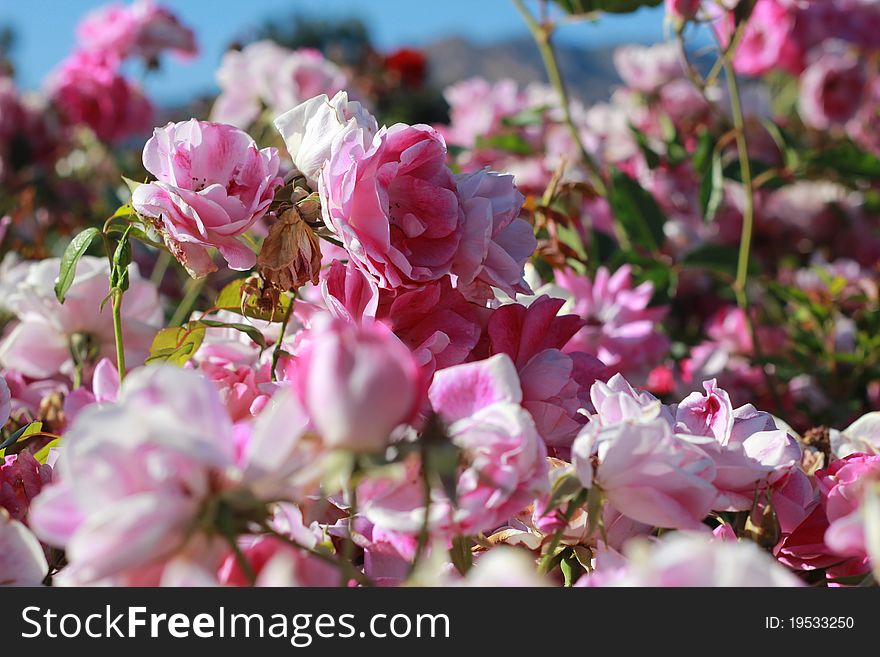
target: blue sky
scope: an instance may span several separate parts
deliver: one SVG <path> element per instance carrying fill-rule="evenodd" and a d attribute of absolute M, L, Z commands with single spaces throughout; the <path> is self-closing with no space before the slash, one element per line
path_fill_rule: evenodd
<path fill-rule="evenodd" d="M 196 93 L 214 91 L 213 72 L 225 47 L 235 38 L 274 16 L 286 18 L 296 11 L 310 17 L 359 17 L 367 24 L 375 44 L 382 49 L 421 45 L 443 37 L 463 36 L 482 43 L 528 35 L 521 18 L 509 0 L 159 0 L 176 11 L 184 22 L 195 28 L 201 49 L 199 57 L 185 63 L 166 57 L 164 70 L 145 79 L 146 90 L 161 103 L 184 100 Z M 99 0 L 0 0 L 0 25 L 12 25 L 18 34 L 14 54 L 19 85 L 26 88 L 37 88 L 45 76 L 73 47 L 75 24 L 88 10 L 106 3 Z M 655 9 L 644 9 L 633 15 L 623 17 L 605 16 L 597 23 L 568 25 L 561 29 L 559 38 L 565 41 L 600 46 L 622 42 L 650 42 L 660 40 L 663 34 L 663 6 Z"/>

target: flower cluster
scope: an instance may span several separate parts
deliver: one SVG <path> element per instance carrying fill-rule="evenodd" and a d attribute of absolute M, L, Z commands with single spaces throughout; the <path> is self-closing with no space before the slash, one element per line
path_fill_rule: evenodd
<path fill-rule="evenodd" d="M 612 58 L 621 82 L 606 101 L 587 104 L 558 81 L 548 22 L 533 22 L 555 86 L 469 78 L 446 89 L 448 123 L 401 121 L 388 102 L 428 94 L 426 56 L 416 51 L 364 55 L 383 70 L 381 84 L 328 53 L 258 40 L 225 53 L 217 74 L 221 89 L 207 119 L 176 117 L 129 151 L 124 142 L 152 123 L 147 102 L 122 73 L 121 62 L 138 58 L 155 67 L 164 52 L 194 55 L 196 37 L 170 11 L 145 0 L 99 9 L 80 23 L 77 47 L 52 78 L 48 103 L 24 98 L 9 79 L 0 81 L 0 184 L 0 305 L 0 585 L 107 586 L 723 586 L 876 585 L 880 572 L 880 225 L 875 182 L 880 166 L 864 136 L 870 134 L 874 3 L 850 1 L 666 2 L 676 43 L 620 47 Z M 721 39 L 713 66 L 689 62 L 688 26 L 710 20 Z M 780 109 L 761 85 L 740 82 L 772 71 L 801 98 Z M 68 212 L 55 214 L 49 197 L 64 199 Z"/>

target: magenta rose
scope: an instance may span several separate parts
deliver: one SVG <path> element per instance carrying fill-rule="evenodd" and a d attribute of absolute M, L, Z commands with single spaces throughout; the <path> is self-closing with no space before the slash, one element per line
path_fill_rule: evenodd
<path fill-rule="evenodd" d="M 64 61 L 49 82 L 49 94 L 65 125 L 87 125 L 103 142 L 114 143 L 131 135 L 146 132 L 152 122 L 153 108 L 148 99 L 118 71 L 118 61 L 101 53 L 75 52 Z"/>
<path fill-rule="evenodd" d="M 206 248 L 216 247 L 232 269 L 247 270 L 254 266 L 256 257 L 252 250 L 236 239 L 250 228 L 267 210 L 283 180 L 278 174 L 279 159 L 275 148 L 259 149 L 251 137 L 234 126 L 191 120 L 157 128 L 144 149 L 143 160 L 145 167 L 158 180 L 138 187 L 133 194 L 132 203 L 139 214 L 153 219 L 170 249 L 195 278 L 216 270 Z"/>
<path fill-rule="evenodd" d="M 382 288 L 417 287 L 441 278 L 449 273 L 461 242 L 464 214 L 459 204 L 455 180 L 445 163 L 446 147 L 442 137 L 430 126 L 397 124 L 380 130 L 370 144 L 361 129 L 346 132 L 334 141 L 329 159 L 323 170 L 319 186 L 325 222 L 339 237 L 360 268 Z"/>

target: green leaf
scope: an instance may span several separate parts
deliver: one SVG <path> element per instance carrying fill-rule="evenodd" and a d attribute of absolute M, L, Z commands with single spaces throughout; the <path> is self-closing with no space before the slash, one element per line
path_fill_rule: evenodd
<path fill-rule="evenodd" d="M 575 497 L 584 489 L 577 475 L 572 472 L 558 478 L 553 484 L 550 497 L 545 508 L 548 510 L 558 509 Z"/>
<path fill-rule="evenodd" d="M 809 159 L 810 164 L 822 168 L 831 169 L 840 175 L 861 178 L 875 179 L 880 177 L 880 158 L 860 149 L 852 143 L 844 143 L 813 154 Z"/>
<path fill-rule="evenodd" d="M 122 175 L 122 179 L 128 187 L 132 195 L 136 189 L 143 184 L 130 179 Z"/>
<path fill-rule="evenodd" d="M 109 219 L 113 219 L 123 217 L 128 217 L 136 213 L 131 203 L 127 203 L 119 207 L 115 212 Z"/>
<path fill-rule="evenodd" d="M 450 551 L 451 561 L 459 573 L 464 576 L 469 571 L 473 564 L 473 556 L 471 550 L 473 542 L 468 536 L 459 536 L 454 537 Z"/>
<path fill-rule="evenodd" d="M 202 319 L 194 322 L 190 322 L 190 325 L 196 324 L 207 327 L 216 328 L 227 328 L 236 330 L 245 334 L 262 349 L 266 349 L 267 346 L 264 335 L 255 327 L 251 325 L 243 323 L 232 323 L 213 320 Z"/>
<path fill-rule="evenodd" d="M 645 133 L 634 126 L 631 123 L 629 127 L 635 138 L 638 146 L 642 153 L 648 167 L 653 170 L 659 166 L 661 161 L 659 156 L 653 149 L 650 144 L 650 140 Z"/>
<path fill-rule="evenodd" d="M 5 456 L 5 449 L 28 437 L 41 431 L 42 429 L 42 421 L 34 421 L 16 431 L 0 444 L 0 457 Z"/>
<path fill-rule="evenodd" d="M 652 195 L 641 187 L 636 181 L 616 168 L 611 169 L 611 188 L 609 196 L 610 205 L 615 218 L 633 245 L 639 245 L 652 252 L 659 251 L 665 239 L 663 228 L 665 221 L 665 216 Z"/>
<path fill-rule="evenodd" d="M 204 326 L 193 326 L 186 324 L 179 327 L 171 327 L 160 330 L 155 337 L 150 349 L 150 356 L 144 361 L 148 364 L 163 362 L 183 366 L 198 350 L 201 345 L 206 330 Z"/>
<path fill-rule="evenodd" d="M 734 247 L 710 244 L 706 244 L 697 248 L 689 253 L 681 260 L 681 264 L 686 267 L 699 268 L 718 272 L 732 277 L 736 275 L 738 263 L 738 249 Z M 750 273 L 757 273 L 757 266 L 753 260 L 750 264 Z"/>
<path fill-rule="evenodd" d="M 660 5 L 664 0 L 556 0 L 557 4 L 570 14 L 587 14 L 592 12 L 601 11 L 612 13 L 630 13 L 644 6 L 652 7 Z"/>
<path fill-rule="evenodd" d="M 537 107 L 529 108 L 517 114 L 502 119 L 502 125 L 513 127 L 521 127 L 539 125 L 543 125 L 545 112 L 551 107 L 547 105 Z"/>
<path fill-rule="evenodd" d="M 492 148 L 519 155 L 532 155 L 534 151 L 530 144 L 520 135 L 514 132 L 486 136 L 477 137 L 476 148 Z"/>
<path fill-rule="evenodd" d="M 50 450 L 54 448 L 57 448 L 61 441 L 61 438 L 56 438 L 51 441 L 38 451 L 34 455 L 35 460 L 42 464 L 45 464 L 48 458 Z"/>
<path fill-rule="evenodd" d="M 77 234 L 68 245 L 61 259 L 59 276 L 54 287 L 56 298 L 63 304 L 67 293 L 75 278 L 77 264 L 94 240 L 100 236 L 100 231 L 96 228 L 90 227 Z"/>
<path fill-rule="evenodd" d="M 713 150 L 709 160 L 708 168 L 702 174 L 700 193 L 700 203 L 705 223 L 713 222 L 724 196 L 723 183 L 723 168 L 720 151 Z"/>

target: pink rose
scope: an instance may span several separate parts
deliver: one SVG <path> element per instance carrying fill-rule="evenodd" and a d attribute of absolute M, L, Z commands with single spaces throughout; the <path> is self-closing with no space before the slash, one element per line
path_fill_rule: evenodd
<path fill-rule="evenodd" d="M 145 168 L 158 179 L 154 182 L 139 186 L 133 193 L 132 202 L 138 214 L 154 219 L 170 249 L 195 278 L 216 270 L 205 247 L 216 247 L 232 269 L 247 270 L 254 266 L 256 257 L 253 251 L 235 238 L 248 230 L 267 210 L 283 180 L 278 174 L 280 162 L 275 148 L 259 149 L 248 135 L 233 126 L 191 120 L 155 129 L 153 136 L 145 145 L 143 159 Z"/>
<path fill-rule="evenodd" d="M 605 366 L 591 355 L 575 351 L 567 351 L 570 340 L 583 324 L 575 315 L 556 315 L 563 304 L 562 300 L 541 296 L 528 307 L 516 304 L 509 304 L 495 310 L 489 320 L 487 331 L 492 354 L 504 353 L 514 361 L 522 386 L 522 404 L 532 415 L 539 431 L 549 446 L 566 451 L 587 419 L 578 411 L 586 405 L 590 387 L 598 378 L 605 376 Z"/>
<path fill-rule="evenodd" d="M 831 463 L 829 467 L 816 473 L 816 479 L 820 490 L 824 498 L 824 505 L 829 524 L 825 537 L 825 542 L 832 551 L 843 556 L 867 559 L 867 545 L 864 522 L 862 516 L 862 504 L 868 488 L 880 480 L 880 455 L 868 455 L 856 453 Z"/>
<path fill-rule="evenodd" d="M 117 62 L 102 53 L 76 52 L 62 62 L 59 68 L 50 78 L 48 92 L 65 125 L 84 125 L 90 128 L 102 142 L 114 143 L 134 134 L 146 132 L 152 122 L 153 109 L 148 99 L 117 70 Z"/>
<path fill-rule="evenodd" d="M 181 56 L 195 56 L 198 51 L 193 31 L 181 23 L 175 14 L 168 9 L 150 0 L 139 0 L 131 5 L 130 10 L 137 26 L 135 35 L 130 45 L 132 52 L 148 60 L 155 60 L 163 50 L 169 50 Z"/>
<path fill-rule="evenodd" d="M 701 529 L 702 521 L 712 508 L 717 495 L 713 482 L 716 472 L 715 464 L 699 447 L 673 433 L 667 421 L 656 417 L 635 422 L 626 422 L 599 428 L 589 423 L 575 441 L 572 450 L 577 473 L 584 487 L 598 486 L 609 503 L 621 513 L 635 520 L 655 526 L 683 529 Z"/>
<path fill-rule="evenodd" d="M 319 186 L 325 223 L 333 230 L 362 270 L 382 288 L 417 287 L 441 278 L 450 272 L 461 243 L 464 214 L 459 203 L 455 181 L 445 163 L 446 147 L 440 135 L 430 127 L 398 125 L 380 129 L 370 144 L 362 129 L 343 132 L 334 142 L 330 158 L 323 170 Z"/>
<path fill-rule="evenodd" d="M 136 369 L 125 380 L 117 403 L 89 407 L 76 418 L 62 442 L 55 478 L 32 503 L 28 522 L 45 543 L 65 548 L 68 564 L 62 574 L 61 583 L 79 585 L 102 583 L 155 583 L 166 567 L 181 557 L 208 564 L 216 557 L 217 536 L 229 527 L 218 523 L 216 507 L 237 500 L 245 506 L 228 505 L 224 522 L 243 523 L 240 515 L 267 514 L 269 502 L 306 493 L 312 486 L 296 477 L 307 467 L 315 467 L 319 454 L 313 441 L 303 441 L 307 420 L 289 390 L 276 396 L 257 420 L 240 450 L 236 444 L 236 435 L 214 385 L 197 371 L 165 365 Z"/>
<path fill-rule="evenodd" d="M 758 76 L 775 69 L 784 70 L 797 75 L 803 68 L 804 49 L 798 36 L 798 10 L 778 0 L 758 0 L 733 58 L 734 67 L 738 73 L 754 76 Z M 728 41 L 731 31 L 732 19 L 729 14 L 730 23 L 721 27 L 724 42 Z"/>
<path fill-rule="evenodd" d="M 138 55 L 149 61 L 155 60 L 164 50 L 171 50 L 182 55 L 196 55 L 197 49 L 193 32 L 182 24 L 172 12 L 150 0 L 139 0 L 129 6 L 114 4 L 101 7 L 87 14 L 77 27 L 77 40 L 82 48 L 111 55 L 121 60 L 133 55 Z"/>
<path fill-rule="evenodd" d="M 435 490 L 429 517 L 432 532 L 447 537 L 452 533 L 470 534 L 495 529 L 548 490 L 549 484 L 546 450 L 530 416 L 520 405 L 521 394 L 515 368 L 507 355 L 497 355 L 487 360 L 464 364 L 442 370 L 436 374 L 429 393 L 432 406 L 446 424 L 451 441 L 461 450 L 460 465 L 456 481 L 457 503 L 453 504 L 442 492 Z M 359 493 L 365 502 L 365 514 L 377 526 L 409 534 L 418 534 L 425 514 L 424 495 L 417 464 L 410 460 L 406 479 L 378 479 L 367 483 Z"/>
<path fill-rule="evenodd" d="M 680 403 L 676 410 L 676 431 L 693 436 L 711 436 L 713 440 L 696 443 L 714 460 L 717 470 L 714 484 L 720 496 L 713 506 L 713 510 L 748 510 L 754 506 L 756 495 L 782 479 L 801 462 L 801 450 L 797 441 L 786 432 L 777 428 L 772 416 L 747 405 L 733 410 L 728 394 L 717 387 L 714 379 L 703 383 L 707 395 L 694 392 Z"/>
<path fill-rule="evenodd" d="M 867 73 L 863 62 L 856 55 L 829 48 L 822 52 L 808 67 L 801 76 L 800 100 L 799 109 L 804 122 L 815 128 L 824 130 L 834 126 L 844 125 L 858 113 L 867 82 Z"/>
<path fill-rule="evenodd" d="M 319 317 L 314 320 L 309 334 L 310 340 L 304 349 L 296 366 L 302 370 L 297 385 L 300 396 L 313 424 L 328 446 L 363 452 L 378 451 L 387 444 L 395 427 L 413 418 L 421 402 L 422 383 L 417 365 L 408 349 L 383 325 L 376 323 L 359 326 L 337 319 Z"/>
<path fill-rule="evenodd" d="M 468 286 L 477 282 L 499 288 L 512 297 L 518 292 L 530 294 L 531 290 L 522 275 L 525 263 L 535 251 L 537 243 L 532 226 L 519 216 L 524 198 L 515 187 L 513 176 L 482 170 L 475 173 L 459 175 L 456 180 L 460 203 L 465 215 L 462 240 L 451 271 L 457 278 L 456 286 Z"/>
<path fill-rule="evenodd" d="M 659 323 L 668 310 L 664 306 L 649 307 L 654 290 L 651 282 L 647 281 L 634 288 L 631 281 L 632 271 L 630 265 L 624 265 L 612 274 L 604 267 L 600 267 L 593 281 L 570 270 L 555 270 L 555 281 L 571 298 L 573 312 L 587 323 L 568 343 L 565 351 L 582 351 L 597 357 L 611 369 L 627 376 L 645 373 L 661 360 L 668 348 L 670 342 L 659 330 Z"/>

